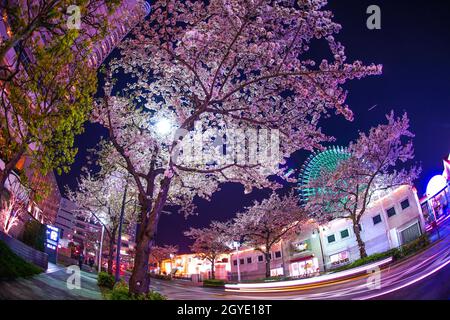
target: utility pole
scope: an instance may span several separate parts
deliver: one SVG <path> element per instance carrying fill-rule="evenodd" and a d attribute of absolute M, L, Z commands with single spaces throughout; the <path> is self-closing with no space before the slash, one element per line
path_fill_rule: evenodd
<path fill-rule="evenodd" d="M 116 265 L 115 276 L 115 280 L 117 283 L 120 279 L 120 260 L 121 240 L 122 228 L 124 216 L 125 208 L 127 194 L 128 182 L 125 186 L 124 191 L 122 203 L 118 230 L 117 248 L 116 253 Z"/>
<path fill-rule="evenodd" d="M 102 225 L 101 237 L 100 244 L 99 254 L 98 263 L 98 273 L 100 273 L 101 272 L 102 258 L 103 245 L 104 237 L 104 232 L 105 228 L 103 224 Z"/>
<path fill-rule="evenodd" d="M 237 260 L 237 268 L 238 278 L 238 282 L 241 282 L 240 266 L 239 253 L 239 244 L 237 241 L 235 245 L 236 250 Z"/>

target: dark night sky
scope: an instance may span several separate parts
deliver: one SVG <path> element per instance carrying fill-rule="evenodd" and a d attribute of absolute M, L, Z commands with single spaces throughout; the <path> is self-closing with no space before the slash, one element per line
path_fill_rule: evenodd
<path fill-rule="evenodd" d="M 417 185 L 420 195 L 424 192 L 429 177 L 442 172 L 442 160 L 450 151 L 450 2 L 442 0 L 424 1 L 400 0 L 372 1 L 360 0 L 330 0 L 328 6 L 335 14 L 334 20 L 342 25 L 343 29 L 337 37 L 345 45 L 348 61 L 361 60 L 367 64 L 372 62 L 383 64 L 383 75 L 349 82 L 345 87 L 349 90 L 348 103 L 355 114 L 355 121 L 349 122 L 340 117 L 335 117 L 322 121 L 321 126 L 325 132 L 338 138 L 335 144 L 344 145 L 356 138 L 359 130 L 366 131 L 371 127 L 385 121 L 384 115 L 392 109 L 398 114 L 407 111 L 411 121 L 411 129 L 416 135 L 415 139 L 416 161 L 421 163 L 423 171 Z M 225 184 L 221 191 L 214 195 L 211 202 L 201 200 L 197 201 L 199 215 L 190 217 L 186 220 L 179 214 L 164 215 L 161 219 L 156 240 L 160 244 L 178 244 L 181 252 L 188 252 L 190 241 L 183 236 L 183 231 L 191 227 L 202 227 L 208 225 L 211 220 L 227 220 L 243 207 L 251 204 L 255 199 L 260 200 L 268 194 L 259 190 L 245 196 L 241 185 Z M 62 191 L 65 184 L 74 187 L 81 168 L 86 163 L 87 149 L 94 147 L 104 131 L 96 125 L 87 124 L 85 132 L 76 140 L 79 151 L 71 173 L 56 177 Z M 381 30 L 367 30 L 366 25 L 366 8 L 373 3 L 381 7 Z M 297 152 L 288 163 L 295 168 L 300 166 L 309 154 L 305 152 Z M 374 105 L 378 105 L 369 111 Z"/>

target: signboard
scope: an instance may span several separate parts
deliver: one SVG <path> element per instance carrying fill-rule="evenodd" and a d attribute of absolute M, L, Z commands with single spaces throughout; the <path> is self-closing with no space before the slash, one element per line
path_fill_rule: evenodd
<path fill-rule="evenodd" d="M 48 255 L 48 258 L 50 262 L 56 263 L 57 252 L 59 239 L 60 232 L 59 228 L 50 225 L 46 225 L 46 234 L 45 251 Z"/>

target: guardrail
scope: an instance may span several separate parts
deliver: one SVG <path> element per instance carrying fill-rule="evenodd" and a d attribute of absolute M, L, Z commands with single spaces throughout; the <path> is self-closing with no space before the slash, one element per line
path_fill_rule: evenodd
<path fill-rule="evenodd" d="M 9 236 L 2 232 L 0 232 L 0 240 L 6 243 L 11 250 L 17 255 L 23 259 L 40 267 L 47 271 L 48 265 L 48 255 L 45 253 L 37 250 L 28 246 L 20 241 Z"/>

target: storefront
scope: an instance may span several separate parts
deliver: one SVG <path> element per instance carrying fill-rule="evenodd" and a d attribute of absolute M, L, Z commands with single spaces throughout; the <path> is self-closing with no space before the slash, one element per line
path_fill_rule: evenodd
<path fill-rule="evenodd" d="M 309 277 L 313 276 L 318 275 L 320 271 L 319 266 L 318 259 L 314 255 L 306 256 L 290 260 L 290 276 L 295 277 Z"/>

